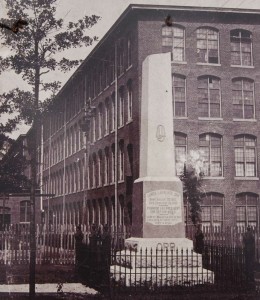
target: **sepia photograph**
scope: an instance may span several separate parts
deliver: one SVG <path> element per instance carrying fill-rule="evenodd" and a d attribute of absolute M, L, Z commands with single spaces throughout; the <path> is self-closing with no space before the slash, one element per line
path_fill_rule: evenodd
<path fill-rule="evenodd" d="M 102 299 L 107 300 L 260 300 L 260 26 L 260 2 L 256 0 L 51 0 L 0 0 L 0 300 Z"/>

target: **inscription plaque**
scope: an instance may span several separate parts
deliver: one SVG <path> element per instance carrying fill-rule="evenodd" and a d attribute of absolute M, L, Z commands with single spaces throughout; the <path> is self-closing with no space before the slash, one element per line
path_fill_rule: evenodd
<path fill-rule="evenodd" d="M 145 221 L 154 225 L 174 225 L 178 223 L 182 222 L 182 209 L 181 197 L 179 193 L 169 190 L 157 190 L 147 193 L 146 194 L 145 220 Z"/>

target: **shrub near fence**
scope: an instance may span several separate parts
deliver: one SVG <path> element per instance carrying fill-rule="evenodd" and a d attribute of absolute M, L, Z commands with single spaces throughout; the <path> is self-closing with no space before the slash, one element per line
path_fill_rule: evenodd
<path fill-rule="evenodd" d="M 210 245 L 220 246 L 235 247 L 243 247 L 243 237 L 247 229 L 246 227 L 240 226 L 231 226 L 224 228 L 217 226 L 203 226 L 202 229 L 204 236 L 204 243 Z M 255 228 L 251 228 L 255 238 L 255 261 L 260 263 L 260 236 L 259 231 Z M 186 225 L 186 237 L 192 240 L 195 240 L 196 227 L 193 225 Z"/>

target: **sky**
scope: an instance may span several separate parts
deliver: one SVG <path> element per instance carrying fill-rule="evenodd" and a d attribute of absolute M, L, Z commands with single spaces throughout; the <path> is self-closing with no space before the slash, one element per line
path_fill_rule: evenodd
<path fill-rule="evenodd" d="M 72 0 L 57 0 L 57 16 L 63 18 L 65 22 L 74 21 L 81 18 L 85 15 L 90 15 L 95 14 L 100 16 L 101 20 L 89 31 L 89 35 L 97 35 L 100 40 L 122 13 L 128 6 L 130 4 L 144 4 L 175 5 L 186 6 L 209 7 L 216 7 L 258 9 L 260 9 L 260 0 L 193 0 Z M 20 77 L 15 75 L 11 70 L 0 75 L 0 93 L 6 92 L 11 89 L 18 87 L 23 89 L 27 89 L 26 85 Z M 91 47 L 75 49 L 67 53 L 71 58 L 84 59 L 97 43 L 94 43 Z M 64 85 L 75 70 L 73 70 L 65 74 L 56 71 L 52 73 L 48 79 L 49 81 L 53 78 L 57 78 Z M 17 138 L 19 134 L 26 133 L 29 127 L 25 125 L 23 125 L 10 136 L 13 138 Z M 6 17 L 6 13 L 4 5 L 5 0 L 0 0 L 0 18 Z M 9 50 L 0 44 L 0 56 L 8 56 Z M 4 122 L 5 118 L 6 117 L 0 116 L 0 122 Z"/>

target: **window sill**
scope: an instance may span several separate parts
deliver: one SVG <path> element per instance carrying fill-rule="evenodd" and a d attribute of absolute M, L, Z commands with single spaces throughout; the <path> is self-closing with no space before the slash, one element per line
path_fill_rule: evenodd
<path fill-rule="evenodd" d="M 222 180 L 226 178 L 221 176 L 217 177 L 216 176 L 214 177 L 215 176 L 209 177 L 211 176 L 206 176 L 201 179 L 212 180 Z"/>
<path fill-rule="evenodd" d="M 187 61 L 176 61 L 172 60 L 171 63 L 174 64 L 187 64 Z"/>
<path fill-rule="evenodd" d="M 118 129 L 120 129 L 124 127 L 124 124 L 123 124 L 119 126 Z"/>
<path fill-rule="evenodd" d="M 186 117 L 178 117 L 174 116 L 174 119 L 179 119 L 180 120 L 182 119 L 185 120 L 189 118 L 185 116 Z"/>
<path fill-rule="evenodd" d="M 202 120 L 209 121 L 207 120 L 212 121 L 221 121 L 224 119 L 222 118 L 217 118 L 203 117 L 198 117 L 198 120 Z"/>
<path fill-rule="evenodd" d="M 245 68 L 254 69 L 255 67 L 254 66 L 250 66 L 238 65 L 231 65 L 231 67 L 240 68 Z"/>
<path fill-rule="evenodd" d="M 119 183 L 123 183 L 125 181 L 123 180 L 119 180 L 118 183 L 119 185 Z"/>
<path fill-rule="evenodd" d="M 126 71 L 130 70 L 132 67 L 132 63 L 131 65 L 127 67 Z"/>
<path fill-rule="evenodd" d="M 109 134 L 110 133 L 105 133 L 104 137 L 107 137 Z"/>
<path fill-rule="evenodd" d="M 111 184 L 107 183 L 102 186 L 106 187 L 110 185 Z"/>
<path fill-rule="evenodd" d="M 122 76 L 123 78 L 123 76 L 125 73 L 126 72 L 122 72 L 119 76 L 118 74 L 118 78 L 119 80 Z"/>
<path fill-rule="evenodd" d="M 233 121 L 249 122 L 257 122 L 257 119 L 242 119 L 234 118 Z"/>
<path fill-rule="evenodd" d="M 259 179 L 259 177 L 236 177 L 233 179 L 238 180 L 242 180 L 251 181 L 249 180 L 254 181 L 258 181 Z"/>
<path fill-rule="evenodd" d="M 102 186 L 103 185 L 99 185 L 95 188 L 101 188 Z"/>
<path fill-rule="evenodd" d="M 133 122 L 133 119 L 131 119 L 127 121 L 126 124 L 127 125 Z"/>
<path fill-rule="evenodd" d="M 115 131 L 115 129 L 114 129 L 110 131 L 110 133 L 114 133 Z"/>
<path fill-rule="evenodd" d="M 200 62 L 196 63 L 197 65 L 206 66 L 221 66 L 221 64 L 207 63 L 201 63 Z"/>

